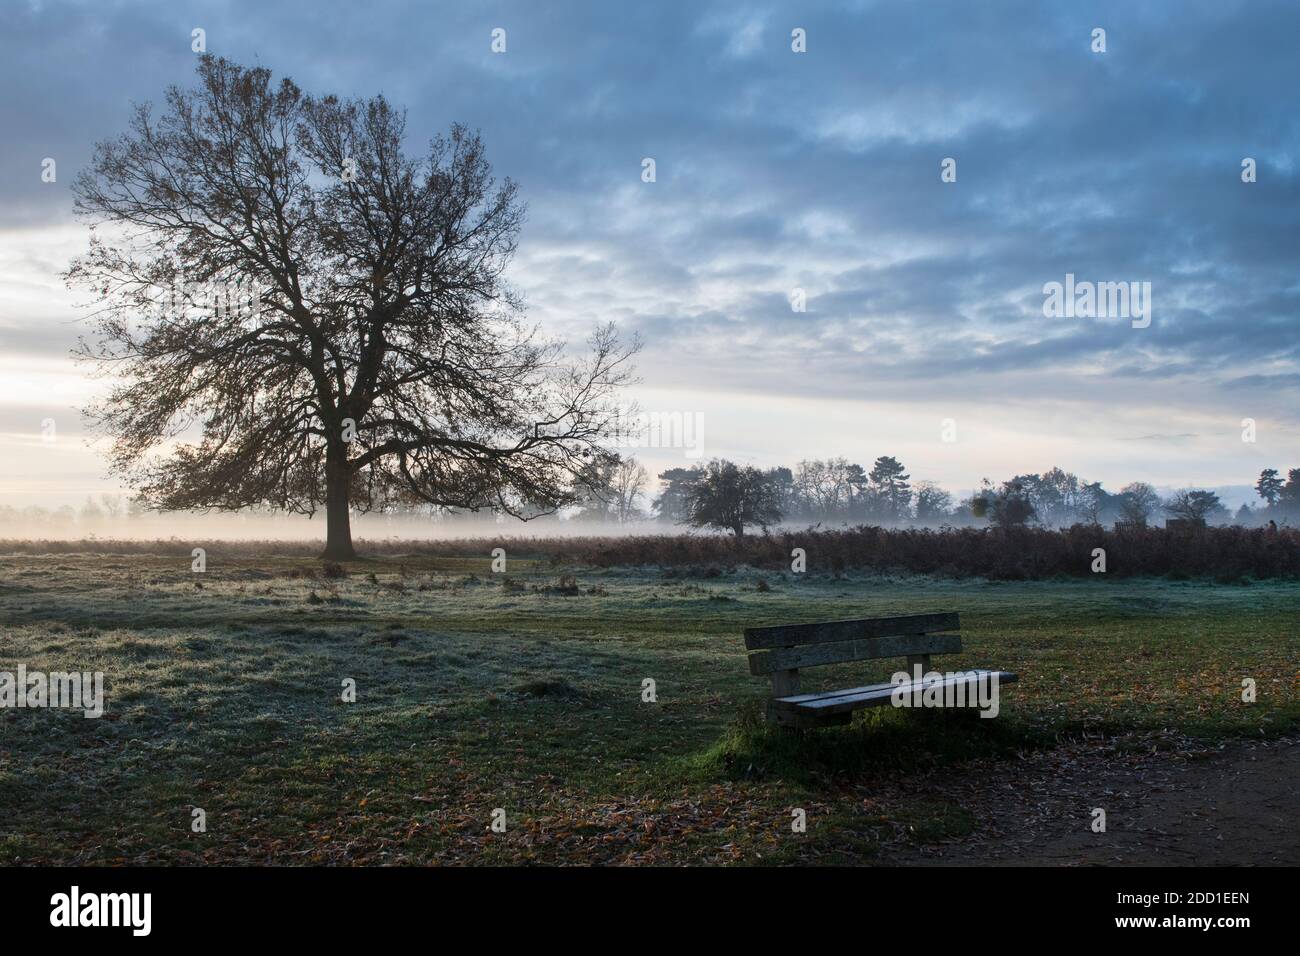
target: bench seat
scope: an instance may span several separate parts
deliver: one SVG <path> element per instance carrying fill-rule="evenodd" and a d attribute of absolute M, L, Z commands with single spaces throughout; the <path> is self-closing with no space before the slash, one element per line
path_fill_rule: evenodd
<path fill-rule="evenodd" d="M 814 715 L 827 715 L 850 712 L 867 707 L 889 705 L 897 688 L 910 693 L 916 682 L 909 681 L 902 684 L 882 683 L 847 689 L 810 694 L 802 694 L 773 699 L 772 704 L 777 708 Z M 972 670 L 934 683 L 939 686 L 955 686 L 961 683 L 971 685 L 987 679 L 992 674 L 997 673 L 999 684 L 1015 682 L 1019 677 L 1015 673 L 1002 671 Z"/>

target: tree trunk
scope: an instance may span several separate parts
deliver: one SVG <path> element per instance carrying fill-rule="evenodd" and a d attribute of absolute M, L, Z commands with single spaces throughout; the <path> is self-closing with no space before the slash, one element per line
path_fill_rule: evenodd
<path fill-rule="evenodd" d="M 356 557 L 351 538 L 349 501 L 350 473 L 346 459 L 346 448 L 341 453 L 332 451 L 327 454 L 326 470 L 327 496 L 326 507 L 327 529 L 327 545 L 320 558 L 334 560 L 349 560 Z"/>

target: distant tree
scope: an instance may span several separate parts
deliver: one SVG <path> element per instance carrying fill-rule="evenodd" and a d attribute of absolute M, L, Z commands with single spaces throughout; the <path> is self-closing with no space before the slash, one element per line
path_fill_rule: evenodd
<path fill-rule="evenodd" d="M 518 514 L 553 511 L 576 501 L 579 472 L 616 425 L 611 393 L 627 380 L 626 358 L 611 325 L 595 332 L 586 361 L 563 362 L 561 343 L 541 341 L 523 320 L 520 299 L 503 280 L 525 214 L 512 181 L 495 182 L 480 137 L 457 125 L 417 154 L 406 151 L 406 116 L 380 96 L 362 102 L 307 95 L 288 78 L 273 84 L 270 71 L 203 55 L 195 89 L 170 88 L 163 110 L 138 105 L 123 137 L 101 143 L 73 187 L 80 216 L 110 226 L 69 269 L 67 280 L 89 290 L 100 306 L 94 332 L 81 353 L 112 374 L 116 382 L 90 419 L 114 441 L 111 465 L 160 510 L 242 510 L 261 503 L 298 513 L 327 515 L 326 558 L 352 557 L 351 509 L 369 510 L 400 495 L 432 505 Z M 197 441 L 174 441 L 193 423 L 202 432 Z"/>
<path fill-rule="evenodd" d="M 906 474 L 906 468 L 893 456 L 882 456 L 877 458 L 868 476 L 873 494 L 879 503 L 882 515 L 887 520 L 896 522 L 910 515 L 911 490 L 909 483 L 910 475 Z"/>
<path fill-rule="evenodd" d="M 104 517 L 104 510 L 88 495 L 79 513 L 79 519 L 82 524 L 94 524 L 102 521 Z"/>
<path fill-rule="evenodd" d="M 794 489 L 804 515 L 810 519 L 827 520 L 836 517 L 846 489 L 837 475 L 834 461 L 804 460 L 797 463 L 794 473 Z"/>
<path fill-rule="evenodd" d="M 1217 494 L 1206 490 L 1191 489 L 1176 492 L 1163 506 L 1167 514 L 1175 518 L 1187 520 L 1204 520 L 1224 510 Z"/>
<path fill-rule="evenodd" d="M 635 519 L 640 514 L 637 503 L 642 496 L 648 482 L 648 475 L 644 467 L 634 458 L 628 457 L 620 460 L 614 471 L 611 484 L 617 519 L 621 523 L 626 523 Z"/>
<path fill-rule="evenodd" d="M 1058 467 L 1054 467 L 1039 476 L 1028 489 L 1040 522 L 1047 527 L 1059 527 L 1071 525 L 1077 519 L 1080 505 L 1080 484 L 1077 476 Z"/>
<path fill-rule="evenodd" d="M 1104 490 L 1101 482 L 1093 482 L 1081 481 L 1079 488 L 1077 511 L 1078 516 L 1083 522 L 1093 525 L 1100 525 L 1104 515 L 1114 507 L 1117 496 L 1111 494 Z"/>
<path fill-rule="evenodd" d="M 1160 506 L 1160 498 L 1154 487 L 1144 482 L 1132 482 L 1121 489 L 1119 496 L 1120 513 L 1124 522 L 1137 526 L 1145 526 Z"/>
<path fill-rule="evenodd" d="M 730 461 L 715 459 L 706 466 L 700 479 L 691 486 L 686 499 L 686 522 L 695 527 L 711 527 L 731 531 L 738 541 L 742 538 L 746 527 L 756 525 L 765 528 L 780 521 L 782 516 L 776 503 L 772 485 L 761 471 L 751 466 L 740 467 Z"/>
<path fill-rule="evenodd" d="M 795 493 L 793 472 L 790 468 L 778 466 L 767 470 L 765 474 L 770 486 L 772 499 L 784 518 L 791 516 L 797 511 L 797 498 Z"/>
<path fill-rule="evenodd" d="M 1300 468 L 1293 468 L 1288 470 L 1288 479 L 1279 492 L 1279 505 L 1289 511 L 1300 510 Z"/>
<path fill-rule="evenodd" d="M 613 517 L 616 507 L 615 476 L 621 460 L 618 454 L 607 450 L 603 450 L 596 454 L 580 468 L 576 479 L 577 491 L 575 503 L 578 507 L 577 519 L 605 522 Z"/>
<path fill-rule="evenodd" d="M 1250 507 L 1248 503 L 1243 503 L 1236 513 L 1233 520 L 1235 525 L 1250 526 L 1255 523 L 1255 513 Z"/>
<path fill-rule="evenodd" d="M 1276 505 L 1284 487 L 1285 483 L 1279 476 L 1277 469 L 1270 468 L 1262 471 L 1256 484 L 1255 489 L 1260 498 L 1264 500 L 1269 508 Z"/>
<path fill-rule="evenodd" d="M 866 517 L 871 493 L 869 475 L 860 464 L 845 462 L 842 458 L 838 460 L 843 464 L 841 471 L 846 491 L 846 498 L 844 510 L 845 517 L 851 520 L 859 520 Z"/>
<path fill-rule="evenodd" d="M 657 479 L 664 484 L 661 493 L 652 503 L 652 509 L 659 520 L 669 523 L 683 523 L 687 516 L 687 500 L 691 490 L 703 475 L 703 469 L 697 466 L 689 468 L 673 468 L 659 474 Z"/>
<path fill-rule="evenodd" d="M 922 481 L 915 486 L 915 509 L 917 523 L 928 526 L 936 526 L 951 516 L 952 495 L 932 482 Z"/>
<path fill-rule="evenodd" d="M 1017 477 L 1003 483 L 996 491 L 985 478 L 980 491 L 972 498 L 972 513 L 977 517 L 982 517 L 1002 529 L 1023 526 L 1035 518 L 1036 512 L 1027 487 L 1032 482 L 1036 482 L 1037 476 L 1030 475 Z"/>
<path fill-rule="evenodd" d="M 1044 509 L 1056 509 L 1055 496 L 1050 488 L 1046 488 L 1040 475 L 1032 473 L 1021 474 L 1017 475 L 1002 485 L 1001 491 L 1004 497 L 1012 500 L 1012 509 L 1016 508 L 1014 499 L 1023 498 L 1027 501 L 1031 512 L 1024 522 L 1011 522 L 1015 523 L 1046 522 L 1049 516 Z"/>

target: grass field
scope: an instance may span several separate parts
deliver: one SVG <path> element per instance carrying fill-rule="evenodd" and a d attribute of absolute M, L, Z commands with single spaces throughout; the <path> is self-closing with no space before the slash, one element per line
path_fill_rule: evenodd
<path fill-rule="evenodd" d="M 1288 734 L 1300 727 L 1300 589 L 1293 581 L 1231 585 L 1144 579 L 1026 582 L 774 574 L 742 570 L 695 578 L 649 570 L 571 568 L 578 594 L 559 589 L 555 567 L 512 556 L 507 575 L 491 574 L 488 559 L 393 558 L 349 564 L 346 578 L 326 578 L 318 561 L 262 556 L 213 560 L 202 575 L 174 555 L 0 555 L 0 670 L 103 670 L 108 690 L 105 718 L 51 710 L 0 710 L 0 862 L 159 863 L 859 862 L 875 859 L 883 845 L 957 837 L 979 825 L 958 800 L 896 796 L 888 781 L 939 765 L 1013 782 L 1016 756 L 1091 734 L 1105 735 L 1116 752 L 1182 738 L 1208 741 Z M 740 631 L 749 624 L 960 610 L 967 651 L 943 667 L 992 666 L 1019 672 L 996 720 L 879 708 L 851 725 L 802 738 L 768 731 L 760 716 L 767 683 L 747 673 Z M 806 690 L 888 677 L 892 661 L 875 668 L 827 668 L 805 675 Z M 790 832 L 794 807 L 807 811 L 808 833 Z M 506 810 L 506 833 L 488 828 L 494 807 Z M 1241 682 L 1256 680 L 1258 702 L 1242 703 Z M 192 809 L 205 810 L 207 832 L 191 832 Z M 342 682 L 356 680 L 357 702 L 342 702 Z M 645 678 L 656 681 L 657 703 L 641 700 Z"/>

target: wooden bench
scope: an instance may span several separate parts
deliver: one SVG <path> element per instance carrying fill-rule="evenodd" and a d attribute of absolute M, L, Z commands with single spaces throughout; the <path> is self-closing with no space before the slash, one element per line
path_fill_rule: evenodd
<path fill-rule="evenodd" d="M 848 723 L 855 710 L 889 704 L 898 685 L 890 682 L 819 693 L 800 694 L 799 670 L 809 667 L 893 657 L 906 657 L 909 676 L 919 663 L 922 674 L 931 672 L 931 655 L 961 652 L 959 614 L 952 612 L 908 616 L 749 628 L 743 631 L 752 675 L 772 677 L 772 698 L 768 706 L 768 721 L 787 727 L 811 727 Z M 945 685 L 975 685 L 996 675 L 1000 684 L 1017 681 L 1017 675 L 1008 671 L 967 671 L 944 681 Z M 917 686 L 910 679 L 906 687 Z"/>

